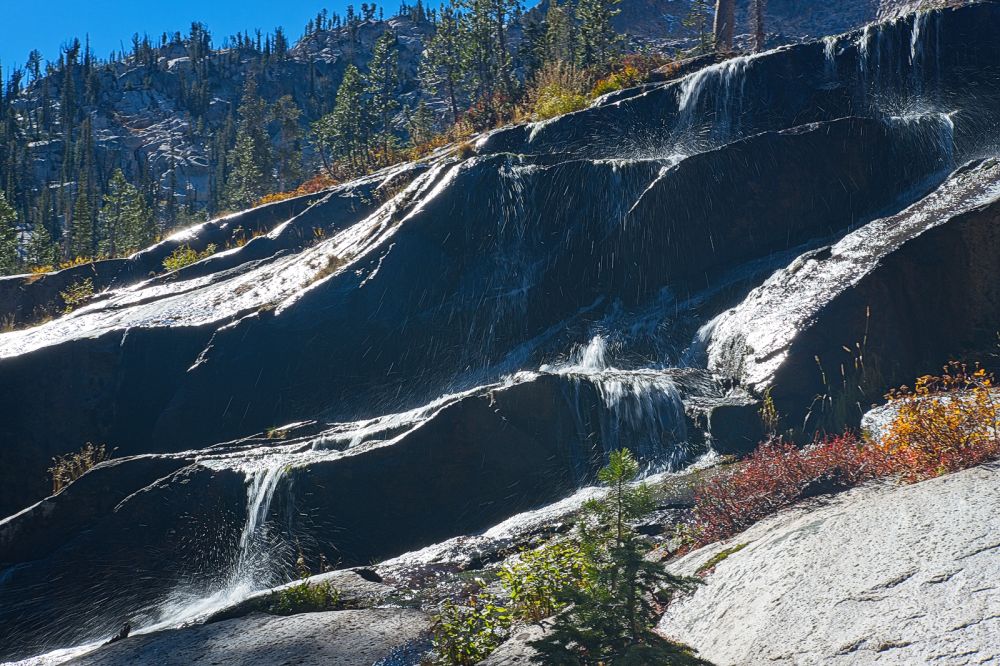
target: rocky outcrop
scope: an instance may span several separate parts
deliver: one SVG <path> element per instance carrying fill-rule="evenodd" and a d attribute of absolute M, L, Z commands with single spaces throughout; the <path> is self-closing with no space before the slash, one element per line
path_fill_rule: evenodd
<path fill-rule="evenodd" d="M 996 163 L 982 160 L 947 177 L 957 162 L 988 145 L 998 106 L 998 6 L 982 5 L 879 25 L 861 32 L 710 66 L 680 79 L 608 96 L 585 110 L 544 123 L 499 130 L 479 139 L 474 156 L 445 151 L 311 197 L 214 221 L 165 242 L 198 244 L 233 238 L 235 225 L 254 225 L 268 233 L 172 273 L 114 278 L 96 300 L 41 326 L 0 334 L 0 401 L 15 406 L 0 423 L 0 510 L 15 511 L 46 495 L 49 459 L 89 440 L 117 448 L 121 462 L 98 467 L 62 492 L 0 523 L 0 643 L 8 659 L 114 635 L 127 618 L 143 630 L 195 621 L 293 577 L 299 548 L 309 561 L 357 565 L 485 531 L 517 512 L 557 501 L 591 481 L 609 449 L 628 445 L 648 466 L 681 466 L 711 443 L 719 451 L 744 452 L 759 434 L 758 393 L 771 386 L 780 411 L 791 418 L 817 395 L 810 378 L 816 349 L 838 348 L 872 299 L 895 343 L 886 371 L 912 372 L 924 353 L 946 352 L 994 314 Z M 961 273 L 918 290 L 914 277 L 941 260 Z M 757 330 L 778 341 L 775 369 L 746 337 Z M 171 245 L 160 245 L 127 261 L 157 265 Z M 911 326 L 932 308 L 947 314 L 947 324 Z M 917 102 L 926 114 L 900 115 Z"/>
<path fill-rule="evenodd" d="M 898 214 L 868 224 L 826 248 L 805 254 L 753 291 L 737 308 L 723 314 L 715 323 L 708 351 L 710 369 L 736 378 L 759 393 L 768 390 L 792 427 L 802 424 L 810 406 L 802 401 L 804 395 L 828 395 L 832 401 L 847 400 L 857 403 L 848 410 L 849 425 L 857 425 L 861 416 L 860 405 L 868 404 L 890 388 L 937 369 L 943 358 L 991 346 L 995 324 L 1000 318 L 1000 286 L 994 278 L 1000 268 L 1000 188 L 1000 163 L 989 160 L 961 168 L 932 194 Z M 813 410 L 805 428 L 839 425 L 823 421 L 821 410 Z"/>
<path fill-rule="evenodd" d="M 1000 659 L 1000 594 L 997 590 L 1000 519 L 995 509 L 1000 499 L 1000 467 L 988 465 L 909 486 L 881 485 L 866 487 L 792 509 L 762 522 L 726 543 L 712 545 L 685 556 L 672 567 L 673 572 L 691 575 L 721 550 L 739 543 L 746 546 L 719 562 L 691 598 L 673 603 L 658 630 L 698 649 L 700 656 L 722 666 L 741 664 L 837 664 L 991 663 Z"/>
<path fill-rule="evenodd" d="M 356 666 L 360 664 L 390 664 L 411 662 L 394 660 L 405 655 L 407 642 L 418 642 L 430 626 L 429 618 L 419 611 L 403 609 L 369 609 L 310 613 L 284 617 L 256 614 L 243 618 L 189 628 L 130 637 L 69 661 L 74 666 L 121 666 L 138 663 L 154 663 L 166 666 L 185 666 L 196 663 L 209 663 L 221 666 L 250 666 L 258 664 L 299 664 L 305 666 Z"/>

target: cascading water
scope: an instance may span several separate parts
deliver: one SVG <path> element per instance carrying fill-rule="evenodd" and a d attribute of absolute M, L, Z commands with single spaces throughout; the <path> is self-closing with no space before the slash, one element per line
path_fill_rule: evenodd
<path fill-rule="evenodd" d="M 530 156 L 481 155 L 464 162 L 435 166 L 411 186 L 419 202 L 409 213 L 434 205 L 433 195 L 453 185 L 457 177 L 493 160 L 497 166 L 486 175 L 476 171 L 489 198 L 475 203 L 488 211 L 487 219 L 463 220 L 438 238 L 425 218 L 412 231 L 386 210 L 338 234 L 337 257 L 352 257 L 366 250 L 369 237 L 403 231 L 420 237 L 420 248 L 443 246 L 439 259 L 473 266 L 467 274 L 458 274 L 447 292 L 414 293 L 413 325 L 462 331 L 459 341 L 441 336 L 432 343 L 460 348 L 453 381 L 438 393 L 421 393 L 420 409 L 371 407 L 376 419 L 349 421 L 362 416 L 330 416 L 323 432 L 297 444 L 224 455 L 208 452 L 197 462 L 210 469 L 244 474 L 245 498 L 226 495 L 235 504 L 245 500 L 244 522 L 227 541 L 232 560 L 211 585 L 182 586 L 161 606 L 157 619 L 144 629 L 189 622 L 289 578 L 294 545 L 281 515 L 297 472 L 314 462 L 326 463 L 357 450 L 388 449 L 464 401 L 475 403 L 466 421 L 462 414 L 447 422 L 449 435 L 480 423 L 494 414 L 491 394 L 541 378 L 550 382 L 536 393 L 524 392 L 521 407 L 548 389 L 576 412 L 566 419 L 567 477 L 579 486 L 592 480 L 596 457 L 625 445 L 636 451 L 651 468 L 674 469 L 690 462 L 689 421 L 684 402 L 691 396 L 691 382 L 675 367 L 704 369 L 706 348 L 715 324 L 711 307 L 750 284 L 765 267 L 788 264 L 781 252 L 801 252 L 791 247 L 730 267 L 739 277 L 716 276 L 692 287 L 669 284 L 640 294 L 624 314 L 614 302 L 621 295 L 601 292 L 604 283 L 594 279 L 563 313 L 522 337 L 513 324 L 534 310 L 558 307 L 581 265 L 605 259 L 626 283 L 642 278 L 629 262 L 635 259 L 605 238 L 622 227 L 630 209 L 650 188 L 675 176 L 677 159 L 645 154 L 645 164 L 623 146 L 621 159 L 580 159 L 560 177 L 556 156 L 532 165 Z M 939 55 L 937 17 L 928 13 L 913 18 L 912 30 L 887 37 L 890 26 L 868 26 L 856 40 L 859 73 L 843 63 L 854 56 L 849 38 L 826 38 L 821 46 L 809 45 L 810 71 L 800 77 L 826 96 L 841 86 L 852 97 L 859 77 L 866 92 L 864 104 L 850 109 L 858 115 L 869 113 L 912 130 L 913 141 L 934 142 L 944 169 L 955 162 L 955 117 L 914 92 Z M 667 93 L 676 96 L 678 114 L 669 127 L 629 127 L 629 133 L 669 131 L 682 146 L 688 138 L 695 148 L 715 147 L 758 129 L 749 119 L 748 78 L 763 78 L 752 56 L 733 59 L 691 74 Z M 586 168 L 587 183 L 602 184 L 567 203 Z M 908 96 L 894 113 L 883 98 L 893 94 L 890 83 Z M 378 288 L 377 268 L 360 283 L 360 290 Z M 559 281 L 542 282 L 554 265 L 563 270 Z M 667 318 L 685 312 L 692 320 L 675 325 Z M 426 367 L 419 372 L 448 374 L 451 368 Z M 470 315 L 454 305 L 475 302 Z M 683 243 L 689 229 L 671 229 Z M 543 136 L 545 125 L 535 126 L 530 137 Z M 381 350 L 359 349 L 358 354 L 377 355 Z M 543 364 L 570 349 L 562 361 Z M 470 186 L 459 197 L 478 196 Z M 404 348 L 402 354 L 418 355 L 418 349 Z M 867 95 L 878 86 L 880 99 Z M 387 288 L 381 298 L 395 298 Z"/>
<path fill-rule="evenodd" d="M 745 94 L 746 73 L 752 61 L 762 54 L 754 54 L 730 59 L 703 69 L 685 78 L 678 89 L 678 118 L 675 133 L 682 137 L 696 131 L 699 124 L 709 117 L 712 125 L 708 137 L 715 142 L 729 140 L 739 129 Z"/>

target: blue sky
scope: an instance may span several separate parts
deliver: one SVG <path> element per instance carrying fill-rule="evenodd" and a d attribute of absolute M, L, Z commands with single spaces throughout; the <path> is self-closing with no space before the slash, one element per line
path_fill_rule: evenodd
<path fill-rule="evenodd" d="M 0 28 L 0 58 L 5 76 L 13 64 L 23 65 L 30 50 L 37 47 L 46 60 L 57 60 L 61 45 L 76 35 L 82 40 L 88 32 L 95 53 L 103 59 L 123 44 L 129 49 L 132 34 L 147 32 L 152 36 L 177 31 L 187 34 L 192 21 L 200 21 L 208 25 L 217 46 L 224 36 L 257 28 L 268 31 L 280 25 L 292 41 L 297 40 L 308 20 L 323 8 L 343 14 L 348 0 L 284 0 L 265 2 L 258 0 L 137 0 L 130 1 L 94 0 L 4 0 Z M 400 4 L 397 0 L 384 5 L 386 14 L 394 13 Z M 358 8 L 361 0 L 352 3 Z"/>

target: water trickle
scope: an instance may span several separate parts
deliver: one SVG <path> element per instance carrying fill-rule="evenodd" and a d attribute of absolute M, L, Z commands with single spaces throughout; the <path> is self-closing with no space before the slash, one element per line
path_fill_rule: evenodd
<path fill-rule="evenodd" d="M 834 78 L 837 72 L 836 57 L 837 36 L 828 36 L 823 38 L 825 63 L 825 72 L 828 78 Z"/>
<path fill-rule="evenodd" d="M 682 81 L 678 94 L 678 131 L 687 132 L 700 122 L 707 120 L 712 120 L 712 133 L 718 139 L 728 139 L 738 126 L 742 114 L 746 73 L 749 63 L 760 54 L 731 59 L 703 69 L 688 76 Z M 698 112 L 704 97 L 714 102 L 714 118 L 706 118 Z"/>

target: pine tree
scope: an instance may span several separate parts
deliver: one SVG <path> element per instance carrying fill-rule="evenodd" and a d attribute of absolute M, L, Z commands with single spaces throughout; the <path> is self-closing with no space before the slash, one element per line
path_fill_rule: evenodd
<path fill-rule="evenodd" d="M 342 162 L 351 173 L 362 173 L 369 163 L 368 120 L 368 109 L 364 94 L 363 81 L 360 72 L 352 65 L 348 65 L 337 93 L 334 109 L 313 124 L 314 139 L 328 173 L 333 173 L 333 162 Z"/>
<path fill-rule="evenodd" d="M 612 18 L 621 11 L 615 7 L 621 0 L 579 0 L 576 11 L 577 18 L 579 22 L 579 64 L 584 67 L 602 67 L 607 65 L 618 46 L 620 39 L 611 22 Z"/>
<path fill-rule="evenodd" d="M 278 127 L 278 138 L 275 155 L 275 159 L 279 190 L 284 191 L 292 189 L 301 179 L 301 133 L 300 120 L 302 113 L 290 95 L 285 95 L 277 100 L 272 109 L 272 116 Z"/>
<path fill-rule="evenodd" d="M 545 22 L 546 26 L 544 50 L 544 61 L 550 63 L 560 62 L 570 64 L 576 61 L 578 48 L 574 18 L 569 8 L 552 3 L 547 13 Z"/>
<path fill-rule="evenodd" d="M 464 38 L 454 2 L 442 7 L 441 16 L 434 34 L 428 41 L 420 64 L 419 75 L 424 88 L 433 95 L 442 91 L 448 100 L 452 115 L 452 122 L 458 122 L 458 98 L 462 90 L 464 75 L 463 60 Z"/>
<path fill-rule="evenodd" d="M 51 235 L 45 225 L 41 223 L 35 223 L 26 246 L 26 264 L 32 267 L 45 267 L 57 265 L 58 260 L 58 248 Z"/>
<path fill-rule="evenodd" d="M 735 16 L 735 0 L 717 0 L 716 3 L 714 25 L 713 23 L 714 42 L 715 50 L 720 53 L 727 53 L 731 52 L 733 47 Z"/>
<path fill-rule="evenodd" d="M 410 144 L 416 146 L 426 143 L 431 140 L 434 134 L 435 117 L 433 112 L 425 102 L 421 100 L 414 111 L 409 116 L 407 127 L 410 137 Z"/>
<path fill-rule="evenodd" d="M 70 228 L 69 249 L 69 257 L 74 258 L 94 258 L 94 233 L 91 209 L 88 193 L 87 181 L 78 182 L 77 195 L 72 211 L 72 219 Z"/>
<path fill-rule="evenodd" d="M 538 651 L 537 662 L 548 664 L 663 664 L 708 665 L 689 649 L 660 637 L 652 630 L 659 616 L 658 600 L 678 593 L 689 592 L 698 584 L 697 580 L 669 574 L 662 564 L 645 559 L 646 548 L 630 522 L 652 511 L 653 505 L 650 491 L 644 484 L 632 485 L 639 471 L 638 463 L 628 450 L 611 452 L 608 466 L 601 471 L 599 478 L 610 489 L 607 499 L 589 501 L 584 508 L 584 516 L 579 526 L 582 549 L 588 562 L 586 586 L 569 591 L 570 607 L 556 617 L 552 631 L 544 638 L 531 644 Z"/>
<path fill-rule="evenodd" d="M 99 246 L 102 254 L 111 257 L 128 255 L 152 243 L 155 236 L 152 212 L 140 191 L 127 181 L 121 169 L 116 169 L 109 184 L 109 190 L 104 196 L 104 203 L 99 216 Z"/>
<path fill-rule="evenodd" d="M 752 21 L 754 28 L 754 51 L 758 53 L 764 51 L 766 47 L 765 15 L 766 9 L 766 0 L 752 0 L 751 5 L 751 11 Z"/>
<path fill-rule="evenodd" d="M 397 90 L 399 83 L 397 39 L 393 32 L 385 31 L 375 42 L 367 80 L 367 91 L 370 101 L 371 114 L 376 124 L 373 130 L 381 147 L 382 159 L 388 159 L 394 140 L 391 124 L 392 114 L 400 107 L 397 98 Z"/>
<path fill-rule="evenodd" d="M 272 167 L 271 142 L 266 130 L 268 122 L 267 104 L 258 95 L 255 77 L 250 73 L 245 82 L 241 102 L 238 112 L 239 119 L 237 127 L 235 146 L 229 154 L 230 170 L 227 182 L 227 198 L 232 205 L 244 207 L 250 206 L 271 190 L 272 176 Z"/>
<path fill-rule="evenodd" d="M 16 272 L 20 264 L 18 253 L 18 241 L 17 218 L 16 212 L 7 199 L 4 193 L 0 190 L 0 274 L 8 274 Z"/>
<path fill-rule="evenodd" d="M 709 0 L 692 0 L 689 11 L 681 23 L 697 35 L 699 41 L 698 52 L 703 53 L 711 51 L 713 47 L 713 36 L 711 30 L 711 8 Z"/>

